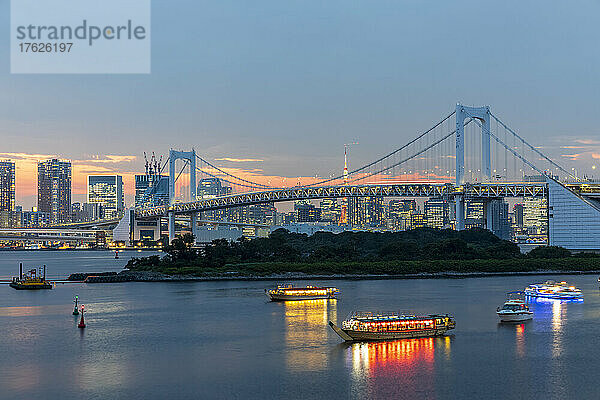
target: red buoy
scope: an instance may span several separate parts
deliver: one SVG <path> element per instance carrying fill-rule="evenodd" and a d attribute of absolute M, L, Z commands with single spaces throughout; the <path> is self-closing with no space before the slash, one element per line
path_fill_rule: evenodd
<path fill-rule="evenodd" d="M 81 317 L 80 321 L 77 327 L 82 329 L 86 327 L 84 320 L 84 307 L 82 304 L 81 311 Z"/>

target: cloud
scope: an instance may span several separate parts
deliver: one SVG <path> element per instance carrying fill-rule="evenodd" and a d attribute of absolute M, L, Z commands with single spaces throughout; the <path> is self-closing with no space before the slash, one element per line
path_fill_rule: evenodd
<path fill-rule="evenodd" d="M 575 161 L 579 159 L 582 154 L 580 153 L 576 154 L 574 154 L 560 155 L 563 157 L 569 158 L 570 160 Z"/>
<path fill-rule="evenodd" d="M 106 155 L 104 156 L 97 156 L 87 159 L 77 160 L 73 160 L 73 163 L 97 163 L 108 164 L 123 163 L 127 163 L 135 161 L 138 157 L 131 155 Z"/>
<path fill-rule="evenodd" d="M 0 153 L 0 158 L 5 158 L 13 160 L 36 162 L 53 158 L 57 158 L 57 155 L 40 154 L 16 153 Z"/>
<path fill-rule="evenodd" d="M 266 160 L 262 159 L 244 158 L 230 158 L 224 157 L 226 158 L 218 158 L 214 160 L 217 161 L 226 161 L 238 163 L 245 162 L 262 162 Z"/>
<path fill-rule="evenodd" d="M 586 145 L 600 145 L 600 141 L 591 139 L 576 139 L 575 142 L 578 143 Z"/>
<path fill-rule="evenodd" d="M 600 159 L 600 154 L 598 153 L 592 153 L 591 155 L 593 159 Z"/>

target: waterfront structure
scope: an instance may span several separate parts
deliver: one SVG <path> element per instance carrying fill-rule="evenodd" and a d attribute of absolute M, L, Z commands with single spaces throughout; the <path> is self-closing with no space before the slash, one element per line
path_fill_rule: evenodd
<path fill-rule="evenodd" d="M 102 209 L 101 217 L 105 219 L 113 219 L 119 217 L 122 213 L 124 209 L 124 198 L 122 177 L 119 175 L 88 175 L 87 180 L 87 203 L 92 204 L 99 204 Z"/>
<path fill-rule="evenodd" d="M 50 159 L 50 160 L 38 162 L 38 211 L 48 213 L 50 217 L 50 224 L 54 225 L 69 222 L 71 211 L 71 162 L 57 159 Z"/>

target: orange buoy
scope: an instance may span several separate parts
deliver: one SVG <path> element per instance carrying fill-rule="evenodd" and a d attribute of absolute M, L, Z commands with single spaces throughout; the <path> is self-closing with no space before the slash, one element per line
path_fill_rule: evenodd
<path fill-rule="evenodd" d="M 77 327 L 82 329 L 86 327 L 84 320 L 84 305 L 82 305 L 81 310 L 81 317 L 80 321 Z"/>

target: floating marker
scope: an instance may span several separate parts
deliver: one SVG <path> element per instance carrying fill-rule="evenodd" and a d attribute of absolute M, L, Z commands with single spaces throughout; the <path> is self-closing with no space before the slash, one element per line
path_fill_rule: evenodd
<path fill-rule="evenodd" d="M 82 305 L 81 308 L 81 317 L 80 321 L 77 327 L 82 329 L 86 327 L 84 320 L 84 305 Z"/>
<path fill-rule="evenodd" d="M 78 297 L 76 294 L 74 302 L 75 304 L 74 309 L 72 314 L 75 315 L 79 315 L 78 306 Z"/>

